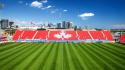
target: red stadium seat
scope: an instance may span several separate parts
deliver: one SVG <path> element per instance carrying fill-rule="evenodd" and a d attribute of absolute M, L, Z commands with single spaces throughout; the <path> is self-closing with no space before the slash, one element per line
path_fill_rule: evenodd
<path fill-rule="evenodd" d="M 107 31 L 102 31 L 105 36 L 106 40 L 113 41 L 114 41 L 113 36 L 112 38 L 111 32 L 106 30 Z"/>
<path fill-rule="evenodd" d="M 121 36 L 120 39 L 120 43 L 125 43 L 125 34 Z"/>
<path fill-rule="evenodd" d="M 62 40 L 62 38 L 58 35 L 60 35 L 61 31 L 50 31 L 49 34 L 48 40 Z"/>
<path fill-rule="evenodd" d="M 20 37 L 23 31 L 24 30 L 16 30 L 15 34 L 13 36 L 13 40 L 18 40 Z"/>
<path fill-rule="evenodd" d="M 106 40 L 102 32 L 100 31 L 89 31 L 94 40 Z"/>
<path fill-rule="evenodd" d="M 36 32 L 36 31 L 29 30 L 25 30 L 21 37 L 19 38 L 23 39 L 27 39 L 32 40 L 33 37 Z"/>
<path fill-rule="evenodd" d="M 41 40 L 42 39 L 46 39 L 48 34 L 48 31 L 39 31 L 35 30 L 37 31 L 29 30 L 17 30 L 13 37 L 13 40 L 18 40 L 23 39 L 24 40 L 29 39 L 27 40 L 40 39 Z"/>
<path fill-rule="evenodd" d="M 36 31 L 36 34 L 34 34 L 34 39 L 38 39 L 37 40 L 39 39 L 42 40 L 46 40 L 48 35 L 48 31 Z"/>
<path fill-rule="evenodd" d="M 80 41 L 81 40 L 92 39 L 89 34 L 88 31 L 77 31 L 77 32 L 79 36 Z"/>
<path fill-rule="evenodd" d="M 91 31 L 93 30 L 89 31 L 91 30 L 81 31 L 74 31 L 68 30 L 70 31 L 66 30 L 59 30 L 53 31 L 39 30 L 34 30 L 36 31 L 30 30 L 17 30 L 13 37 L 13 40 L 28 40 L 26 39 L 31 40 L 89 40 L 87 39 L 92 40 L 105 40 L 114 41 L 112 36 L 110 32 L 111 31 Z"/>
<path fill-rule="evenodd" d="M 65 40 L 78 40 L 78 38 L 76 32 L 77 31 L 65 31 L 65 35 L 68 36 L 63 39 Z"/>
<path fill-rule="evenodd" d="M 78 40 L 77 36 L 75 31 L 63 31 L 59 30 L 61 31 L 50 31 L 49 37 L 48 40 Z"/>

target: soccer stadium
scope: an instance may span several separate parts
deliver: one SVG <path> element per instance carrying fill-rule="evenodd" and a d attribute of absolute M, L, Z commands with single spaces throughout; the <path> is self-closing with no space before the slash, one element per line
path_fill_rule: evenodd
<path fill-rule="evenodd" d="M 60 21 L 56 24 L 48 23 L 44 22 L 44 23 L 39 25 L 37 22 L 26 22 L 18 21 L 18 22 L 11 19 L 1 19 L 1 16 L 0 19 L 0 70 L 125 70 L 125 32 L 124 25 L 118 24 L 120 25 L 115 25 L 112 22 L 113 27 L 114 26 L 114 28 L 108 27 L 110 28 L 102 28 L 103 24 L 102 24 L 99 29 L 97 25 L 89 24 L 97 28 L 90 28 L 87 26 L 81 26 L 84 24 L 79 24 L 71 22 L 66 20 L 61 22 Z M 54 3 L 49 0 L 37 0 L 35 1 L 31 0 L 27 1 L 25 0 L 21 0 L 16 2 L 8 1 L 0 1 L 0 13 L 1 15 L 1 10 L 4 11 L 8 11 L 8 8 L 5 8 L 10 6 L 11 10 L 9 8 L 9 11 L 16 9 L 15 11 L 22 15 L 23 12 L 22 9 L 26 12 L 27 11 L 31 11 L 27 13 L 27 14 L 32 15 L 29 13 L 34 13 L 38 14 L 39 9 L 43 11 L 47 10 L 51 11 L 51 14 L 53 14 L 58 11 L 59 13 L 60 9 L 55 9 L 56 6 L 52 6 L 47 4 L 49 3 L 47 2 Z M 82 17 L 81 21 L 89 21 L 90 17 L 94 17 L 95 14 L 91 13 L 84 13 L 79 16 L 80 18 Z M 17 14 L 13 11 L 15 13 L 8 13 L 4 12 L 4 15 L 8 17 L 10 17 L 5 14 L 12 14 L 12 15 L 16 14 L 14 17 L 19 18 Z M 85 4 L 80 2 L 76 0 L 72 1 L 81 4 Z M 63 13 L 69 12 L 70 11 L 65 9 L 64 8 Z M 56 0 L 59 4 L 63 4 L 63 1 L 59 2 Z M 75 9 L 75 4 L 73 4 L 73 8 L 71 9 Z M 33 11 L 35 7 L 38 11 Z M 105 2 L 104 0 L 105 5 L 107 5 L 107 1 Z M 24 14 L 21 18 L 25 17 L 26 13 L 25 15 Z M 29 10 L 24 10 L 24 8 L 26 8 Z M 96 2 L 92 2 L 93 5 Z M 95 20 L 95 24 L 98 20 Z M 32 14 L 33 18 L 35 15 Z M 42 15 L 46 14 L 44 12 Z M 31 20 L 31 16 L 27 18 L 30 18 Z M 123 2 L 121 1 L 120 1 L 121 4 Z M 47 15 L 52 16 L 48 14 L 47 12 Z M 83 2 L 87 2 L 85 1 L 83 0 Z M 56 14 L 58 17 L 60 16 Z M 47 17 L 47 18 L 52 19 L 48 17 Z M 115 3 L 119 3 L 119 1 L 118 2 Z M 15 6 L 16 4 L 17 8 Z M 81 6 L 76 7 L 77 8 Z M 101 3 L 103 2 L 98 2 Z M 20 8 L 21 10 L 18 9 Z M 63 18 L 65 17 L 60 17 Z M 69 19 L 72 17 L 68 18 Z M 65 19 L 60 19 L 63 20 Z M 79 27 L 77 26 L 80 25 Z"/>
<path fill-rule="evenodd" d="M 7 42 L 7 40 L 4 40 L 2 41 L 6 43 L 1 43 L 0 46 L 0 70 L 25 70 L 23 69 L 30 70 L 36 70 L 40 69 L 45 70 L 77 70 L 75 69 L 84 70 L 106 70 L 104 69 L 113 70 L 124 70 L 125 68 L 124 63 L 125 65 L 125 55 L 124 57 L 125 51 L 125 46 L 124 44 L 116 43 L 115 42 L 111 33 L 109 30 L 103 30 L 99 31 L 95 30 L 78 30 L 58 29 L 52 29 L 50 30 L 16 30 L 16 31 L 13 35 L 12 42 Z M 121 36 L 122 39 L 120 40 L 124 40 L 125 38 L 124 36 Z"/>

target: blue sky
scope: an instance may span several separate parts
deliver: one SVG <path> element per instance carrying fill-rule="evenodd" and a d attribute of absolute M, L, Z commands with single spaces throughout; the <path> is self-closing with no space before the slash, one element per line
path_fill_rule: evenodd
<path fill-rule="evenodd" d="M 63 20 L 70 21 L 79 26 L 89 26 L 97 28 L 124 28 L 125 26 L 125 0 L 0 0 L 1 3 L 4 3 L 5 7 L 4 8 L 0 10 L 0 18 L 7 18 L 16 22 L 20 25 L 29 25 L 31 21 L 37 24 L 35 25 L 49 22 L 55 23 L 63 21 Z"/>

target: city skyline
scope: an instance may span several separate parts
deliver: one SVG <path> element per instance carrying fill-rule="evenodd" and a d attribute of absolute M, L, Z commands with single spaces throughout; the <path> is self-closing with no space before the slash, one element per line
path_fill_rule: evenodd
<path fill-rule="evenodd" d="M 4 4 L 4 8 L 0 10 L 0 19 L 4 18 L 7 19 L 12 20 L 19 24 L 20 25 L 30 25 L 30 22 L 34 22 L 37 25 L 42 23 L 51 22 L 56 24 L 57 23 L 63 21 L 70 21 L 74 23 L 79 26 L 91 26 L 95 28 L 124 28 L 125 26 L 125 19 L 124 21 L 125 15 L 125 8 L 124 10 L 125 5 L 125 1 L 123 0 L 87 0 L 12 0 L 14 1 L 6 0 L 1 0 L 0 2 Z"/>

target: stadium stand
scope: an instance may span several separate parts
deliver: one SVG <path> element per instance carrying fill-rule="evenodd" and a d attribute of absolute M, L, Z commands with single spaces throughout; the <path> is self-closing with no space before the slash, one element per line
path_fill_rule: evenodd
<path fill-rule="evenodd" d="M 7 37 L 0 37 L 0 42 L 7 41 Z"/>
<path fill-rule="evenodd" d="M 35 33 L 33 38 L 31 39 L 33 39 L 40 40 L 38 39 L 42 40 L 46 40 L 48 36 L 48 31 L 44 30 L 40 31 L 36 31 L 36 33 Z"/>
<path fill-rule="evenodd" d="M 48 36 L 48 40 L 62 40 L 62 37 L 60 35 L 61 31 L 50 31 L 49 35 Z"/>
<path fill-rule="evenodd" d="M 105 30 L 102 31 L 104 35 L 106 40 L 113 41 L 114 41 L 113 36 L 112 36 L 110 31 L 107 30 L 103 31 Z"/>
<path fill-rule="evenodd" d="M 7 40 L 7 36 L 3 34 L 0 34 L 0 42 L 8 41 Z"/>
<path fill-rule="evenodd" d="M 85 40 L 89 39 L 92 40 L 91 36 L 89 35 L 88 31 L 77 31 L 78 35 L 80 40 Z"/>
<path fill-rule="evenodd" d="M 25 40 L 23 39 L 29 39 L 30 41 L 33 37 L 36 31 L 25 30 L 23 33 L 23 36 L 22 34 L 21 39 Z"/>
<path fill-rule="evenodd" d="M 120 43 L 125 43 L 125 34 L 121 35 L 120 39 Z"/>
<path fill-rule="evenodd" d="M 100 31 L 89 31 L 92 36 L 94 40 L 106 40 L 102 32 Z"/>
<path fill-rule="evenodd" d="M 19 38 L 22 34 L 24 31 L 22 30 L 16 30 L 15 34 L 13 36 L 13 40 L 19 40 Z"/>
<path fill-rule="evenodd" d="M 77 31 L 65 31 L 66 36 L 65 36 L 64 40 L 78 40 L 78 38 L 76 32 Z"/>
<path fill-rule="evenodd" d="M 47 40 L 46 41 L 48 40 L 53 41 L 51 40 L 58 41 L 71 41 L 78 40 L 76 41 L 82 40 L 80 41 L 85 40 L 95 40 L 95 41 L 99 40 L 103 40 L 114 41 L 114 40 L 110 32 L 111 31 L 105 30 L 100 31 L 92 30 L 81 30 L 83 31 L 79 30 L 76 31 L 72 30 L 47 30 L 49 31 L 45 30 L 34 30 L 36 31 L 30 30 L 17 30 L 13 37 L 13 40 L 16 40 L 14 41 L 19 40 L 45 40 L 43 41 Z"/>
<path fill-rule="evenodd" d="M 48 34 L 48 31 L 40 31 L 26 30 L 17 30 L 13 37 L 13 40 L 26 40 L 24 39 L 32 40 L 37 39 L 42 40 L 40 39 L 45 40 Z"/>

